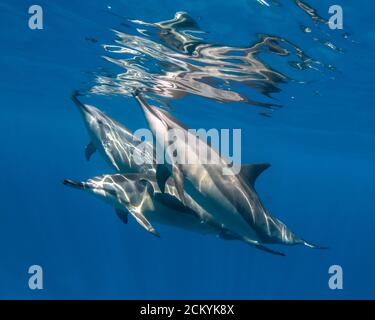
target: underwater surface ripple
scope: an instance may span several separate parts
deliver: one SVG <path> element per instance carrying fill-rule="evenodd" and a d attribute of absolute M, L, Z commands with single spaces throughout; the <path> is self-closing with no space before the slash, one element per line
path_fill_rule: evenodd
<path fill-rule="evenodd" d="M 150 97 L 167 106 L 169 99 L 181 98 L 187 95 L 196 95 L 222 102 L 239 102 L 267 108 L 280 107 L 278 103 L 270 100 L 273 94 L 282 90 L 281 85 L 290 81 L 296 80 L 264 62 L 261 56 L 264 54 L 281 57 L 288 66 L 298 70 L 311 69 L 322 72 L 329 70 L 334 71 L 334 67 L 323 63 L 308 56 L 302 49 L 285 38 L 259 33 L 255 36 L 259 39 L 249 47 L 240 47 L 211 43 L 204 40 L 205 32 L 200 29 L 197 22 L 185 12 L 177 12 L 172 20 L 150 23 L 139 20 L 129 20 L 123 24 L 125 31 L 113 30 L 115 37 L 114 44 L 104 44 L 103 47 L 107 54 L 104 59 L 118 66 L 123 72 L 111 74 L 97 74 L 95 80 L 95 84 L 90 93 L 130 95 L 135 89 L 148 93 Z M 266 97 L 267 101 L 254 100 L 252 90 Z M 250 89 L 250 93 L 244 93 L 241 85 Z M 314 19 L 317 17 L 311 13 Z"/>

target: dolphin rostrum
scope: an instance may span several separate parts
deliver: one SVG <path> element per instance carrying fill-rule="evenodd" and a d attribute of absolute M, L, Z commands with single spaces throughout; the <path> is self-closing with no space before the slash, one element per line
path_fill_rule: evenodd
<path fill-rule="evenodd" d="M 143 147 L 141 151 L 137 146 L 142 142 L 137 138 L 124 126 L 95 107 L 82 103 L 78 98 L 78 93 L 74 92 L 71 98 L 78 108 L 82 116 L 91 141 L 86 147 L 85 152 L 86 159 L 89 160 L 94 152 L 97 150 L 112 168 L 119 172 L 131 173 L 142 172 L 146 172 L 153 168 L 153 157 L 152 148 Z M 143 160 L 143 165 L 138 165 L 136 161 L 137 157 Z"/>
<path fill-rule="evenodd" d="M 262 203 L 254 187 L 257 177 L 268 168 L 269 164 L 253 165 L 242 165 L 240 173 L 236 174 L 234 168 L 229 166 L 227 161 L 223 158 L 211 147 L 204 141 L 189 131 L 184 125 L 165 110 L 148 104 L 137 90 L 134 95 L 144 113 L 146 119 L 157 143 L 164 146 L 169 143 L 168 136 L 168 130 L 177 130 L 184 133 L 184 137 L 174 136 L 174 150 L 178 153 L 183 154 L 188 153 L 193 160 L 193 164 L 172 163 L 172 170 L 160 170 L 164 165 L 158 165 L 156 175 L 160 189 L 172 173 L 179 196 L 183 203 L 187 194 L 204 209 L 212 215 L 215 221 L 244 241 L 259 249 L 278 254 L 283 255 L 264 246 L 264 244 L 284 244 L 289 245 L 302 244 L 315 249 L 319 247 L 309 243 L 295 234 L 283 223 L 271 215 Z M 218 160 L 216 164 L 207 164 L 201 163 L 199 157 L 200 151 L 205 148 Z M 169 153 L 164 156 L 174 159 Z M 185 141 L 194 141 L 195 138 L 196 143 L 188 143 Z"/>

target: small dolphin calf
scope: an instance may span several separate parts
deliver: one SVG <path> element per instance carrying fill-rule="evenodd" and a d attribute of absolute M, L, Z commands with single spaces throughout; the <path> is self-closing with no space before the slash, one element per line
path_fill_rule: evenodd
<path fill-rule="evenodd" d="M 172 163 L 172 170 L 168 171 L 159 165 L 156 173 L 157 181 L 162 191 L 163 185 L 172 173 L 179 196 L 183 203 L 187 194 L 201 207 L 211 214 L 216 222 L 244 241 L 255 246 L 256 248 L 276 254 L 283 255 L 264 246 L 264 244 L 284 244 L 289 245 L 302 244 L 312 248 L 318 248 L 294 234 L 288 227 L 269 213 L 260 200 L 254 186 L 257 178 L 270 165 L 243 165 L 238 175 L 219 154 L 203 140 L 189 132 L 185 126 L 165 110 L 149 105 L 139 92 L 135 92 L 134 96 L 138 102 L 158 144 L 164 146 L 168 145 L 168 130 L 177 130 L 184 133 L 184 137 L 176 136 L 174 142 L 174 151 L 178 154 L 189 154 L 189 158 L 194 160 L 194 164 Z M 206 164 L 201 162 L 199 156 L 202 150 L 207 150 L 218 159 L 217 164 Z M 172 155 L 167 155 L 169 159 L 173 159 Z M 189 141 L 196 141 L 196 143 L 186 143 Z"/>
<path fill-rule="evenodd" d="M 70 180 L 63 180 L 65 185 L 82 190 L 95 195 L 114 207 L 118 216 L 124 223 L 128 223 L 128 212 L 137 220 L 137 222 L 141 225 L 149 232 L 159 237 L 159 234 L 151 223 L 158 223 L 170 225 L 197 232 L 203 234 L 215 234 L 220 236 L 225 239 L 230 238 L 236 239 L 235 235 L 231 235 L 228 230 L 224 229 L 213 220 L 211 215 L 206 212 L 201 208 L 188 196 L 186 197 L 187 205 L 184 205 L 179 201 L 177 192 L 172 179 L 166 183 L 164 194 L 160 191 L 154 175 L 144 174 L 114 174 L 112 175 L 103 175 L 81 182 Z"/>
<path fill-rule="evenodd" d="M 153 158 L 152 147 L 148 148 L 145 147 L 141 149 L 136 147 L 142 142 L 134 136 L 127 128 L 98 109 L 92 106 L 85 104 L 78 100 L 78 92 L 73 92 L 72 99 L 76 105 L 82 116 L 91 141 L 87 146 L 85 150 L 85 156 L 88 161 L 97 149 L 109 165 L 117 171 L 129 173 L 146 172 L 153 169 Z M 138 165 L 135 159 L 143 159 L 143 165 Z"/>

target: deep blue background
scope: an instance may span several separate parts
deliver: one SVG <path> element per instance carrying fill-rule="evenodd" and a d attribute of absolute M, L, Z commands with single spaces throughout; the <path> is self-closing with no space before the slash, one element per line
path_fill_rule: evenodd
<path fill-rule="evenodd" d="M 28 30 L 28 8 L 34 1 L 0 1 L 0 90 L 1 94 L 0 123 L 0 298 L 324 298 L 374 298 L 375 271 L 375 212 L 374 208 L 375 178 L 374 43 L 374 1 L 335 1 L 344 7 L 345 30 L 352 35 L 348 41 L 343 40 L 341 31 L 327 31 L 345 49 L 345 53 L 334 52 L 313 41 L 300 31 L 299 22 L 312 26 L 310 18 L 291 4 L 288 8 L 260 6 L 255 0 L 133 1 L 37 1 L 44 8 L 44 31 Z M 243 128 L 243 162 L 269 162 L 273 165 L 258 181 L 258 191 L 270 211 L 298 233 L 313 242 L 329 246 L 331 250 L 317 251 L 302 247 L 281 248 L 288 256 L 283 258 L 266 254 L 239 242 L 223 241 L 212 237 L 197 235 L 163 226 L 158 227 L 162 237 L 160 241 L 140 229 L 133 220 L 125 227 L 110 207 L 93 197 L 65 187 L 60 182 L 65 178 L 85 179 L 101 173 L 109 173 L 109 169 L 97 155 L 87 164 L 82 152 L 89 139 L 79 115 L 68 96 L 75 89 L 87 88 L 91 73 L 104 64 L 100 43 L 109 43 L 113 36 L 109 29 L 117 27 L 122 21 L 105 12 L 108 4 L 113 11 L 127 17 L 153 22 L 173 18 L 175 11 L 186 11 L 196 19 L 214 42 L 244 46 L 254 41 L 256 33 L 276 34 L 290 39 L 316 58 L 335 65 L 338 70 L 330 75 L 289 72 L 298 78 L 313 77 L 316 81 L 304 86 L 288 83 L 277 97 L 284 106 L 270 118 L 260 117 L 254 107 L 237 104 L 221 104 L 193 96 L 176 102 L 174 114 L 190 127 Z M 142 115 L 130 97 L 91 97 L 90 102 L 102 108 L 132 129 L 146 126 Z M 31 291 L 28 287 L 28 266 L 39 263 L 44 269 L 44 291 Z M 328 288 L 328 267 L 337 263 L 344 268 L 344 290 L 334 292 Z M 332 1 L 310 1 L 324 17 L 328 17 L 328 8 Z M 99 41 L 96 45 L 83 39 L 95 36 Z"/>

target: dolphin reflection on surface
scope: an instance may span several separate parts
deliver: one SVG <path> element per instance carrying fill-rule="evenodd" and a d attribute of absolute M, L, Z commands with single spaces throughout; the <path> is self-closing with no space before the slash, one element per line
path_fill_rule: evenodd
<path fill-rule="evenodd" d="M 274 101 L 264 102 L 259 99 L 262 95 L 267 98 L 271 98 L 273 94 L 281 91 L 281 85 L 291 80 L 287 75 L 267 64 L 263 59 L 263 55 L 272 55 L 283 58 L 288 67 L 300 70 L 309 68 L 317 70 L 324 68 L 322 63 L 313 59 L 295 44 L 285 38 L 259 33 L 253 44 L 244 47 L 211 43 L 201 38 L 204 33 L 193 18 L 184 12 L 177 12 L 172 20 L 150 23 L 138 20 L 128 20 L 132 25 L 125 31 L 113 30 L 115 37 L 114 44 L 103 44 L 106 54 L 103 58 L 119 67 L 120 71 L 112 75 L 98 74 L 95 80 L 96 84 L 91 88 L 91 93 L 102 94 L 117 94 L 130 96 L 135 87 L 154 99 L 164 100 L 180 98 L 189 95 L 195 95 L 221 102 L 235 102 L 244 103 L 269 109 L 281 106 Z"/>

